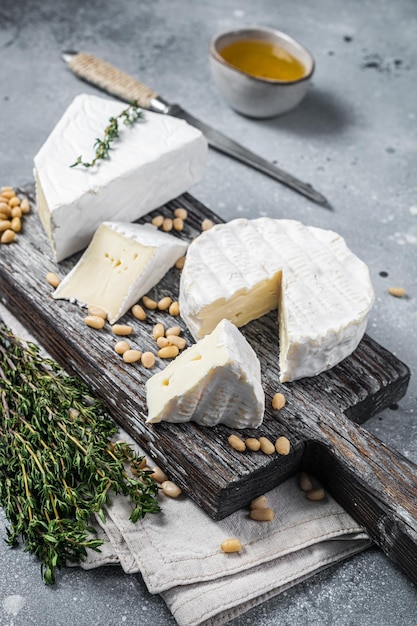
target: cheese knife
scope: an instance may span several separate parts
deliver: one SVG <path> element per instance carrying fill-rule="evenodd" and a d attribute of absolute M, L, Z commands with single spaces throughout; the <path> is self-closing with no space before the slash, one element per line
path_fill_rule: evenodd
<path fill-rule="evenodd" d="M 93 55 L 84 52 L 64 51 L 61 56 L 71 71 L 80 78 L 113 95 L 122 100 L 129 102 L 135 101 L 142 108 L 163 114 L 171 115 L 182 119 L 202 131 L 211 147 L 236 159 L 262 172 L 324 207 L 332 208 L 326 198 L 309 184 L 303 182 L 254 153 L 235 141 L 193 116 L 177 104 L 170 104 L 156 92 L 144 84 L 124 72 Z"/>

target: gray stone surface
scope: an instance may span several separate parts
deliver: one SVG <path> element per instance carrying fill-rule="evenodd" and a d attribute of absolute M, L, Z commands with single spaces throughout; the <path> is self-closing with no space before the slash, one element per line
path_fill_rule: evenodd
<path fill-rule="evenodd" d="M 60 51 L 68 48 L 92 52 L 139 78 L 164 95 L 316 187 L 327 196 L 334 208 L 333 213 L 317 206 L 274 181 L 215 152 L 210 152 L 205 179 L 191 191 L 203 202 L 226 219 L 242 216 L 292 217 L 314 225 L 331 228 L 343 235 L 351 246 L 369 265 L 377 296 L 368 333 L 417 371 L 417 178 L 417 5 L 415 0 L 349 0 L 298 0 L 256 0 L 211 0 L 210 4 L 181 0 L 67 0 L 0 0 L 0 184 L 21 184 L 32 180 L 32 158 L 76 93 L 96 91 L 76 79 L 60 61 Z M 139 624 L 143 626 L 175 623 L 161 598 L 149 595 L 140 576 L 126 576 L 118 567 L 85 573 L 77 568 L 62 571 L 55 589 L 43 586 L 38 563 L 29 554 L 0 545 L 0 626 L 42 626 Z M 410 626 L 416 623 L 417 596 L 414 585 L 374 547 L 351 560 L 327 570 L 236 620 L 231 624 L 362 626 L 389 625 Z M 255 24 L 276 27 L 299 39 L 313 52 L 318 66 L 307 99 L 295 111 L 274 120 L 252 121 L 228 109 L 210 79 L 207 50 L 211 36 L 221 30 Z M 373 433 L 416 463 L 417 459 L 416 377 L 397 410 L 388 410 L 366 423 Z M 404 285 L 409 296 L 398 300 L 387 294 L 388 286 Z"/>

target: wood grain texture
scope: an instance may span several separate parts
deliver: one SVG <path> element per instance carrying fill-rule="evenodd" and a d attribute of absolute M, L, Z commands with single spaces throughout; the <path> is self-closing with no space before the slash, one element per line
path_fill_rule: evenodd
<path fill-rule="evenodd" d="M 54 271 L 63 277 L 78 258 L 79 254 L 58 265 L 53 261 L 49 245 L 36 214 L 32 214 L 24 221 L 24 230 L 17 243 L 0 247 L 0 291 L 2 301 L 52 355 L 70 371 L 79 375 L 107 405 L 111 414 L 193 500 L 214 519 L 223 518 L 281 482 L 302 468 L 315 474 L 342 505 L 358 520 L 391 558 L 401 564 L 413 580 L 417 583 L 417 471 L 415 466 L 395 452 L 388 449 L 359 425 L 372 415 L 398 401 L 406 392 L 410 374 L 407 366 L 366 335 L 355 352 L 332 370 L 315 377 L 284 384 L 279 383 L 277 324 L 275 311 L 241 329 L 260 357 L 267 406 L 263 425 L 255 431 L 244 430 L 243 437 L 264 435 L 274 440 L 284 434 L 291 440 L 291 453 L 285 456 L 249 452 L 239 453 L 228 446 L 227 437 L 233 430 L 220 425 L 210 429 L 192 423 L 145 425 L 146 408 L 144 383 L 149 376 L 167 365 L 159 360 L 154 370 L 148 371 L 141 364 L 127 365 L 113 350 L 116 339 L 108 324 L 101 332 L 90 329 L 83 324 L 85 313 L 78 305 L 51 299 L 52 288 L 45 281 L 46 272 Z M 186 208 L 189 214 L 184 231 L 179 236 L 191 239 L 200 232 L 203 218 L 222 221 L 188 193 L 140 221 L 148 221 L 158 212 L 170 217 L 177 205 Z M 167 325 L 178 323 L 177 319 L 161 311 L 149 313 L 146 322 L 138 322 L 128 312 L 121 321 L 134 325 L 134 334 L 130 340 L 134 347 L 155 352 L 155 344 L 151 334 L 153 324 L 159 321 Z M 176 297 L 178 293 L 179 270 L 172 269 L 150 294 L 157 299 L 166 295 Z M 278 391 L 284 393 L 287 403 L 281 411 L 271 409 L 271 397 Z M 190 344 L 192 340 L 183 322 L 179 321 Z M 33 186 L 24 189 L 33 198 Z"/>

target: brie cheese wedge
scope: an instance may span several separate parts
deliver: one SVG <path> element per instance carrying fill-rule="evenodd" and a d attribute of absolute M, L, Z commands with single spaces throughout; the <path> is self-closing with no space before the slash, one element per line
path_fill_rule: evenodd
<path fill-rule="evenodd" d="M 109 158 L 98 161 L 95 166 L 87 168 L 81 165 L 70 167 L 81 154 L 84 161 L 91 162 L 95 152 L 94 145 L 97 138 L 102 138 L 110 117 L 116 117 L 128 106 L 118 101 L 85 94 L 76 96 L 34 159 L 34 171 L 37 195 L 37 209 L 42 223 L 50 241 L 56 260 L 60 261 L 87 246 L 99 224 L 104 221 L 134 221 L 145 214 L 182 194 L 203 178 L 207 152 L 207 142 L 201 132 L 184 121 L 170 116 L 144 111 L 144 119 L 128 127 L 119 119 L 119 137 L 112 143 Z"/>
<path fill-rule="evenodd" d="M 110 323 L 116 322 L 127 310 L 160 281 L 177 260 L 186 253 L 188 243 L 167 233 L 162 232 L 148 224 L 105 222 L 97 229 L 90 244 L 78 262 L 62 281 L 53 294 L 54 299 L 68 299 L 87 306 L 97 305 L 106 311 Z"/>
<path fill-rule="evenodd" d="M 213 332 L 184 351 L 163 370 L 148 379 L 146 386 L 148 413 L 147 422 L 154 423 L 162 421 L 175 422 L 186 422 L 193 421 L 204 426 L 212 426 L 221 423 L 233 428 L 256 428 L 262 423 L 265 406 L 265 399 L 261 381 L 261 372 L 260 363 L 254 351 L 237 327 L 227 320 L 221 320 Z"/>
<path fill-rule="evenodd" d="M 368 316 L 374 301 L 374 293 L 367 266 L 351 252 L 342 238 L 334 232 L 304 225 L 294 220 L 261 218 L 253 220 L 238 219 L 214 227 L 198 236 L 190 245 L 181 277 L 179 298 L 181 315 L 196 340 L 212 331 L 220 319 L 227 318 L 237 326 L 242 326 L 276 308 L 279 314 L 280 381 L 285 382 L 315 375 L 332 367 L 353 352 L 364 334 Z"/>

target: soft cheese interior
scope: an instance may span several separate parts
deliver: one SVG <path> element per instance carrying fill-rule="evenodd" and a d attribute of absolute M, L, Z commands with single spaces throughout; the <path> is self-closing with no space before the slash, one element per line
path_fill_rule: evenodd
<path fill-rule="evenodd" d="M 70 167 L 80 154 L 87 163 L 93 158 L 96 138 L 102 138 L 110 117 L 116 117 L 127 105 L 119 101 L 83 94 L 75 98 L 59 121 L 34 159 L 34 173 L 37 190 L 37 206 L 40 218 L 51 243 L 57 262 L 87 246 L 94 232 L 102 221 L 133 221 L 186 191 L 203 177 L 207 152 L 207 142 L 201 132 L 180 119 L 146 111 L 142 120 L 129 127 L 119 122 L 119 137 L 112 145 L 109 158 L 98 162 L 97 166 L 86 168 L 82 166 Z"/>
<path fill-rule="evenodd" d="M 368 315 L 374 300 L 374 293 L 366 265 L 350 251 L 343 239 L 332 231 L 306 226 L 294 220 L 275 220 L 268 217 L 252 220 L 239 219 L 217 226 L 202 234 L 190 245 L 181 278 L 180 291 L 181 314 L 196 339 L 204 337 L 224 316 L 239 327 L 277 307 L 279 312 L 280 362 L 280 379 L 284 382 L 315 375 L 332 367 L 353 352 L 364 334 Z"/>
<path fill-rule="evenodd" d="M 156 284 L 186 251 L 188 244 L 174 236 L 164 233 L 149 225 L 107 222 L 100 225 L 87 249 L 79 261 L 56 289 L 53 295 L 54 299 L 66 299 L 75 300 L 84 305 L 97 305 L 107 312 L 110 323 L 117 321 L 124 313 Z"/>
<path fill-rule="evenodd" d="M 222 423 L 234 428 L 257 428 L 263 420 L 265 401 L 261 380 L 260 363 L 254 351 L 237 327 L 227 320 L 222 320 L 213 332 L 183 352 L 162 371 L 151 377 L 146 383 L 148 412 L 148 422 L 154 423 L 162 421 L 179 422 L 194 421 L 205 426 L 212 426 Z"/>

